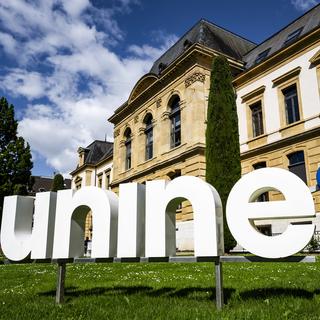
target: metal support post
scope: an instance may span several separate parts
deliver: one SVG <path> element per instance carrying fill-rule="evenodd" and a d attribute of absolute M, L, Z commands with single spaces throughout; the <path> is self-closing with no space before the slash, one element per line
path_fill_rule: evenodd
<path fill-rule="evenodd" d="M 224 304 L 223 285 L 223 279 L 222 264 L 220 260 L 219 258 L 219 260 L 215 262 L 215 276 L 216 294 L 216 306 L 218 310 L 221 310 Z"/>
<path fill-rule="evenodd" d="M 56 297 L 56 303 L 59 304 L 63 303 L 64 301 L 65 282 L 66 268 L 66 263 L 62 262 L 58 262 L 57 280 Z"/>

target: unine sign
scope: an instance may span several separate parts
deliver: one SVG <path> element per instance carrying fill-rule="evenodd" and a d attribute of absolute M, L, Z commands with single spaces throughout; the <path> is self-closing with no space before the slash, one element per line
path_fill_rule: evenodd
<path fill-rule="evenodd" d="M 79 257 L 83 255 L 84 224 L 87 214 L 91 210 L 93 219 L 92 258 L 117 257 L 159 257 L 175 255 L 175 210 L 180 202 L 187 199 L 192 203 L 194 219 L 194 244 L 195 256 L 219 256 L 224 254 L 223 233 L 223 215 L 220 196 L 213 186 L 196 177 L 184 176 L 169 182 L 163 180 L 147 181 L 146 186 L 135 183 L 120 184 L 119 199 L 115 193 L 95 187 L 85 187 L 77 191 L 71 190 L 63 190 L 56 192 L 37 193 L 35 198 L 20 196 L 5 197 L 1 230 L 1 247 L 8 260 L 20 261 L 31 255 L 31 259 L 42 259 L 51 258 L 55 259 Z M 243 176 L 234 186 L 229 195 L 226 208 L 226 218 L 231 232 L 239 244 L 255 255 L 268 258 L 279 258 L 289 256 L 303 249 L 312 238 L 315 228 L 314 224 L 290 224 L 281 235 L 271 237 L 263 235 L 255 227 L 252 221 L 262 219 L 291 219 L 316 217 L 311 193 L 303 181 L 288 171 L 276 168 L 266 168 L 257 170 Z M 281 201 L 254 202 L 262 193 L 273 190 L 281 191 L 285 199 Z"/>

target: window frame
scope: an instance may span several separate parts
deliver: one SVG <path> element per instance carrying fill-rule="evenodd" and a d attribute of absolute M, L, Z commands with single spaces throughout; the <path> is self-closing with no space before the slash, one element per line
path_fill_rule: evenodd
<path fill-rule="evenodd" d="M 105 189 L 108 190 L 109 190 L 111 182 L 111 169 L 107 169 L 106 171 L 105 169 Z"/>
<path fill-rule="evenodd" d="M 242 101 L 242 104 L 244 104 L 246 115 L 247 139 L 247 142 L 258 139 L 266 138 L 266 127 L 264 101 L 264 96 L 265 86 L 262 86 L 248 93 L 241 97 Z M 261 102 L 262 119 L 263 133 L 259 135 L 255 136 L 254 134 L 252 116 L 252 111 L 251 107 L 256 104 L 257 104 Z M 264 140 L 260 142 L 264 143 Z"/>
<path fill-rule="evenodd" d="M 254 64 L 255 65 L 259 64 L 260 63 L 265 59 L 267 58 L 269 53 L 271 49 L 271 47 L 268 48 L 258 54 L 255 59 Z"/>
<path fill-rule="evenodd" d="M 258 101 L 254 103 L 249 105 L 249 106 L 251 113 L 252 136 L 254 138 L 256 138 L 264 134 L 265 134 L 264 123 L 264 118 L 263 113 L 262 102 L 263 101 L 259 100 Z M 257 107 L 258 105 L 260 107 L 259 110 L 260 111 L 254 111 L 253 109 Z M 258 117 L 255 116 L 259 115 L 258 116 Z M 258 126 L 257 124 L 258 122 Z"/>
<path fill-rule="evenodd" d="M 302 67 L 296 67 L 288 72 L 273 80 L 272 79 L 273 85 L 277 87 L 278 99 L 279 110 L 280 122 L 280 131 L 287 128 L 294 126 L 301 123 L 304 118 L 303 113 L 303 109 L 301 95 L 299 75 Z M 284 91 L 295 84 L 297 95 L 298 107 L 300 118 L 300 120 L 291 123 L 287 123 L 286 110 L 285 97 L 283 91 Z"/>
<path fill-rule="evenodd" d="M 299 102 L 297 85 L 295 83 L 281 90 L 283 95 L 284 103 L 285 114 L 286 124 L 289 125 L 300 121 L 301 119 L 299 107 Z M 293 87 L 296 90 L 292 90 Z M 291 89 L 292 93 L 290 91 Z M 289 104 L 290 101 L 290 106 Z"/>
<path fill-rule="evenodd" d="M 78 176 L 75 178 L 74 185 L 76 190 L 79 190 L 82 186 L 82 178 Z"/>
<path fill-rule="evenodd" d="M 286 46 L 293 43 L 296 39 L 298 39 L 301 34 L 301 33 L 303 29 L 303 27 L 301 27 L 297 29 L 289 34 L 288 35 L 286 39 L 283 44 L 283 46 Z M 295 36 L 292 36 L 293 35 Z"/>
<path fill-rule="evenodd" d="M 146 116 L 144 121 L 145 125 L 144 134 L 145 132 L 145 161 L 152 159 L 154 155 L 153 154 L 153 144 L 154 140 L 153 133 L 153 119 L 152 114 L 148 113 Z"/>
<path fill-rule="evenodd" d="M 292 151 L 286 154 L 287 163 L 287 167 L 289 171 L 295 174 L 308 185 L 308 179 L 307 162 L 305 154 L 306 153 L 304 149 L 298 149 L 294 150 L 290 150 Z M 303 155 L 303 161 L 297 162 L 293 164 L 290 163 L 290 157 L 291 157 L 296 154 L 298 154 L 299 153 Z M 301 165 L 304 164 L 304 169 L 303 178 L 294 171 L 290 170 L 290 168 L 296 168 Z"/>
<path fill-rule="evenodd" d="M 97 186 L 100 188 L 102 188 L 103 184 L 103 173 L 99 173 L 97 176 Z"/>
<path fill-rule="evenodd" d="M 126 128 L 124 136 L 125 136 L 124 146 L 125 144 L 125 170 L 130 170 L 132 167 L 132 132 L 130 128 Z"/>
<path fill-rule="evenodd" d="M 318 50 L 309 60 L 310 64 L 309 68 L 311 69 L 311 68 L 315 67 L 316 71 L 317 82 L 318 86 L 318 92 L 320 97 L 320 50 Z"/>
<path fill-rule="evenodd" d="M 179 96 L 177 95 L 173 95 L 175 96 L 172 96 L 169 102 L 169 108 L 170 112 L 169 116 L 170 122 L 170 148 L 172 149 L 181 145 L 182 141 L 181 126 L 181 106 L 180 108 L 181 101 Z M 176 105 L 174 105 L 175 101 L 177 101 Z M 178 135 L 179 139 L 176 139 Z M 179 123 L 178 125 L 176 124 Z"/>

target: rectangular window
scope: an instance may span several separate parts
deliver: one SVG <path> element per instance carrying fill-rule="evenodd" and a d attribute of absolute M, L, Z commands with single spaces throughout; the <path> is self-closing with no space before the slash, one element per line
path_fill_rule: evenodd
<path fill-rule="evenodd" d="M 181 125 L 180 112 L 178 112 L 174 114 L 171 119 L 171 146 L 174 147 L 179 146 L 181 142 Z"/>
<path fill-rule="evenodd" d="M 146 160 L 152 159 L 153 157 L 153 132 L 152 128 L 148 131 L 146 131 L 146 153 L 145 151 L 146 156 Z"/>
<path fill-rule="evenodd" d="M 295 174 L 299 177 L 307 184 L 307 181 L 305 163 L 304 153 L 303 151 L 299 151 L 297 152 L 291 153 L 288 157 L 289 163 L 288 167 L 289 171 Z"/>
<path fill-rule="evenodd" d="M 255 60 L 255 64 L 258 64 L 259 63 L 268 56 L 268 54 L 271 48 L 269 48 L 264 51 L 258 54 L 258 55 Z"/>
<path fill-rule="evenodd" d="M 299 105 L 297 92 L 297 88 L 296 84 L 282 90 L 283 95 L 284 99 L 285 109 L 286 119 L 286 123 L 289 124 L 296 122 L 300 120 Z"/>
<path fill-rule="evenodd" d="M 108 190 L 110 185 L 110 171 L 107 171 L 105 174 L 105 180 L 106 178 L 105 183 L 105 189 Z"/>
<path fill-rule="evenodd" d="M 290 43 L 291 43 L 299 37 L 303 28 L 302 27 L 298 29 L 288 35 L 287 38 L 284 43 L 284 46 Z"/>
<path fill-rule="evenodd" d="M 98 187 L 101 188 L 102 188 L 102 174 L 99 174 L 98 177 Z"/>
<path fill-rule="evenodd" d="M 81 188 L 82 180 L 83 179 L 77 179 L 75 182 L 75 189 L 78 190 Z"/>
<path fill-rule="evenodd" d="M 253 137 L 256 137 L 262 135 L 264 132 L 263 123 L 263 119 L 262 106 L 261 101 L 258 102 L 250 106 L 251 112 L 252 125 L 252 129 Z"/>
<path fill-rule="evenodd" d="M 127 170 L 131 168 L 131 140 L 126 142 L 126 154 L 125 169 Z"/>

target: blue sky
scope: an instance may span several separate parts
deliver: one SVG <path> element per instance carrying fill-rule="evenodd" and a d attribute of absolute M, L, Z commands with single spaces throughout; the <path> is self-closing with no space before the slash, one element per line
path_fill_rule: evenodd
<path fill-rule="evenodd" d="M 50 176 L 55 172 L 66 174 L 75 168 L 77 163 L 77 147 L 88 145 L 93 139 L 112 139 L 112 125 L 107 123 L 107 119 L 119 105 L 125 101 L 136 81 L 144 74 L 148 72 L 153 62 L 182 35 L 200 19 L 204 18 L 257 43 L 262 41 L 318 3 L 318 0 L 278 0 L 260 1 L 256 0 L 228 1 L 200 0 L 195 1 L 169 0 L 37 0 L 30 1 L 14 0 L 0 0 L 0 95 L 5 97 L 15 105 L 16 115 L 19 121 L 19 132 L 31 145 L 34 164 L 33 174 Z"/>

